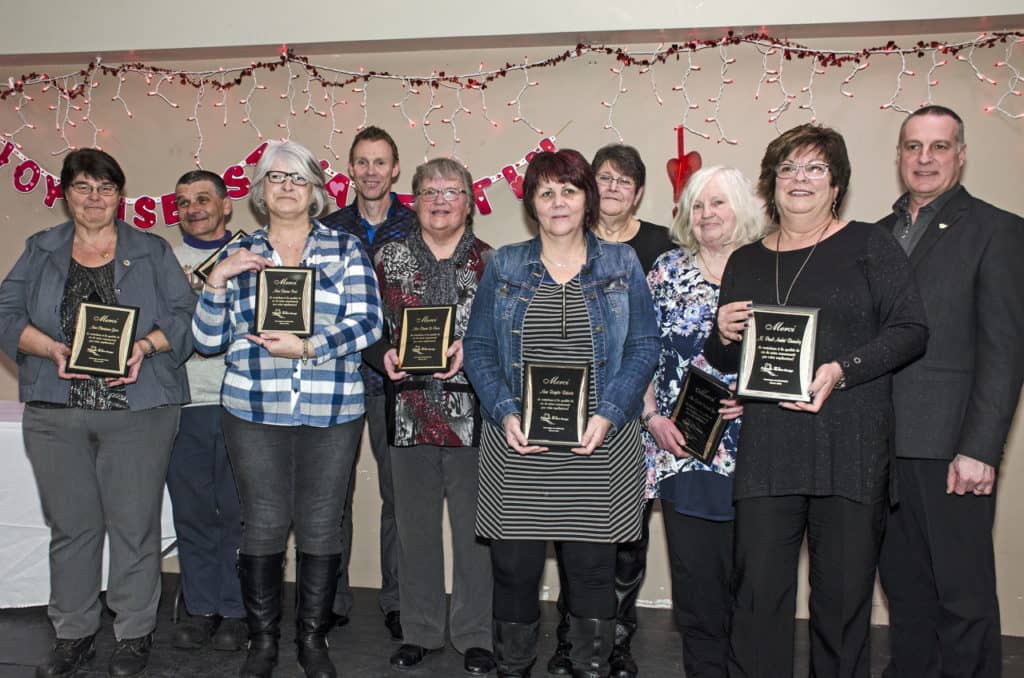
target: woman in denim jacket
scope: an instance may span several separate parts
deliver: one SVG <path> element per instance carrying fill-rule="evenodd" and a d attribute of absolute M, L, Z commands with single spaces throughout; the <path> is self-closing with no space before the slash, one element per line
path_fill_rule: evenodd
<path fill-rule="evenodd" d="M 494 576 L 494 645 L 499 677 L 528 676 L 536 657 L 538 590 L 548 540 L 560 542 L 567 579 L 574 675 L 607 677 L 615 627 L 614 565 L 617 543 L 639 539 L 644 498 L 644 463 L 637 420 L 645 391 L 657 364 L 659 348 L 652 301 L 636 254 L 627 246 L 599 241 L 590 231 L 598 217 L 598 190 L 592 169 L 577 151 L 539 153 L 531 162 L 524 181 L 524 202 L 528 215 L 540 225 L 538 238 L 499 249 L 478 287 L 464 343 L 465 369 L 478 395 L 485 422 L 481 446 L 478 535 L 491 539 Z M 577 447 L 530 444 L 522 424 L 523 365 L 533 362 L 588 365 L 590 372 L 586 427 Z"/>

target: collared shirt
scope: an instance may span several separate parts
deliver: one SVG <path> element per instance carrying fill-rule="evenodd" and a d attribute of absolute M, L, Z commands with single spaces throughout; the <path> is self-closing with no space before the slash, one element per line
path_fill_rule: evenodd
<path fill-rule="evenodd" d="M 332 213 L 323 219 L 322 223 L 331 228 L 345 231 L 357 237 L 372 259 L 380 248 L 388 243 L 403 239 L 413 229 L 418 227 L 415 212 L 401 203 L 393 191 L 390 195 L 391 202 L 386 218 L 382 223 L 375 225 L 371 224 L 360 214 L 357 200 L 347 206 Z M 361 370 L 367 396 L 384 396 L 383 377 L 375 369 L 364 365 Z"/>
<path fill-rule="evenodd" d="M 244 336 L 253 331 L 257 273 L 245 272 L 228 281 L 227 290 L 203 289 L 192 325 L 196 348 L 205 355 L 226 350 L 227 367 L 220 402 L 231 414 L 252 422 L 276 425 L 324 427 L 353 420 L 364 413 L 364 387 L 358 372 L 361 351 L 382 336 L 382 314 L 377 283 L 372 264 L 356 238 L 333 230 L 314 220 L 300 264 L 317 269 L 313 333 L 309 340 L 311 356 L 307 364 L 298 359 L 275 357 Z M 223 257 L 243 247 L 280 263 L 264 228 L 230 245 Z"/>
<path fill-rule="evenodd" d="M 910 198 L 909 193 L 904 193 L 893 205 L 893 210 L 899 219 L 893 233 L 904 250 L 909 255 L 927 230 L 936 216 L 955 193 L 960 190 L 960 184 L 958 183 L 927 204 L 919 208 L 916 220 L 912 219 L 910 211 Z"/>

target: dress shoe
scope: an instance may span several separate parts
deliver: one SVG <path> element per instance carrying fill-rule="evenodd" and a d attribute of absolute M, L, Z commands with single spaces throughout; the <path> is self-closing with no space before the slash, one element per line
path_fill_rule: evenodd
<path fill-rule="evenodd" d="M 340 614 L 332 612 L 332 627 L 342 627 L 348 625 L 350 621 L 350 617 L 344 614 Z"/>
<path fill-rule="evenodd" d="M 638 667 L 631 653 L 630 643 L 627 641 L 617 645 L 613 649 L 610 660 L 610 678 L 637 678 L 638 674 Z"/>
<path fill-rule="evenodd" d="M 390 658 L 390 665 L 398 669 L 408 669 L 420 664 L 427 655 L 438 651 L 438 649 L 430 649 L 418 645 L 408 644 L 403 644 L 399 648 Z"/>
<path fill-rule="evenodd" d="M 477 647 L 471 647 L 465 652 L 464 659 L 464 668 L 467 673 L 474 676 L 484 676 L 488 674 L 496 668 L 496 662 L 492 652 L 483 648 Z"/>
<path fill-rule="evenodd" d="M 233 652 L 239 650 L 246 645 L 248 638 L 248 629 L 244 619 L 232 617 L 223 618 L 212 638 L 212 645 L 215 650 L 222 651 Z"/>
<path fill-rule="evenodd" d="M 57 639 L 45 662 L 37 667 L 35 673 L 36 678 L 65 678 L 75 675 L 78 668 L 95 656 L 95 635 L 77 639 Z"/>
<path fill-rule="evenodd" d="M 547 674 L 555 676 L 572 676 L 572 663 L 569 655 L 571 650 L 571 644 L 566 641 L 559 641 L 557 645 L 554 653 L 547 663 Z"/>
<path fill-rule="evenodd" d="M 190 650 L 200 649 L 208 643 L 220 625 L 220 618 L 216 615 L 188 615 L 175 626 L 172 637 L 172 645 L 176 648 Z"/>
<path fill-rule="evenodd" d="M 152 634 L 148 634 L 142 637 L 118 640 L 110 660 L 108 671 L 110 678 L 136 678 L 144 673 L 147 665 L 152 643 Z"/>
<path fill-rule="evenodd" d="M 390 633 L 393 640 L 399 641 L 403 640 L 403 632 L 401 622 L 400 611 L 395 610 L 385 613 L 384 623 Z"/>

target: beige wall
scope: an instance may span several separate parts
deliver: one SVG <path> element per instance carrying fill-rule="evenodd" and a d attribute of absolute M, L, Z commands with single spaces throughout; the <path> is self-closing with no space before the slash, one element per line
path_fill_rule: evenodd
<path fill-rule="evenodd" d="M 189 121 L 197 91 L 168 84 L 161 91 L 181 107 L 171 108 L 138 79 L 128 78 L 121 93 L 134 115 L 128 119 L 109 79 L 98 78 L 91 117 L 103 130 L 98 139 L 126 167 L 129 196 L 156 195 L 172 190 L 175 179 L 192 165 L 201 130 L 203 166 L 219 171 L 239 161 L 260 142 L 253 129 L 242 124 L 244 90 L 232 90 L 225 109 L 212 106 L 219 98 L 209 93 L 198 108 L 199 127 Z M 814 75 L 811 93 L 801 91 L 811 77 L 811 63 L 796 60 L 784 63 L 783 79 L 794 105 L 779 124 L 784 128 L 809 119 L 809 112 L 796 108 L 812 94 L 818 120 L 838 128 L 848 139 L 855 174 L 845 216 L 873 221 L 886 213 L 899 191 L 894 163 L 894 143 L 901 115 L 880 108 L 896 91 L 899 59 L 877 57 L 848 87 L 854 98 L 839 94 L 849 68 Z M 456 117 L 461 143 L 454 144 L 452 129 L 440 121 L 457 108 L 453 92 L 442 89 L 437 98 L 445 107 L 433 115 L 427 129 L 437 146 L 427 144 L 421 123 L 430 98 L 427 87 L 407 97 L 404 106 L 418 126 L 411 128 L 396 105 L 407 93 L 398 81 L 373 80 L 368 86 L 365 113 L 369 121 L 388 128 L 399 141 L 404 169 L 397 188 L 407 191 L 414 166 L 425 157 L 455 152 L 477 177 L 498 173 L 503 165 L 521 158 L 541 137 L 513 119 L 510 105 L 523 83 L 522 76 L 513 74 L 487 89 L 488 115 L 500 124 L 492 128 L 481 109 L 479 93 L 466 93 L 462 103 L 473 112 Z M 968 167 L 964 182 L 975 194 L 1012 211 L 1024 214 L 1020 177 L 1024 156 L 1024 122 L 982 111 L 1005 87 L 1005 72 L 991 66 L 1004 52 L 1003 46 L 976 54 L 977 65 L 1000 80 L 998 87 L 980 83 L 968 65 L 954 61 L 936 71 L 939 82 L 931 97 L 960 111 L 967 125 Z M 690 113 L 689 125 L 712 136 L 709 141 L 688 135 L 687 149 L 700 151 L 706 164 L 729 164 L 753 175 L 765 145 L 777 132 L 767 121 L 769 108 L 783 100 L 778 85 L 763 84 L 760 99 L 753 98 L 762 72 L 762 56 L 751 47 L 734 47 L 719 115 L 724 132 L 739 144 L 716 143 L 716 127 L 706 122 L 720 87 L 721 56 L 715 49 L 700 53 L 693 61 L 702 68 L 689 74 L 688 93 L 699 108 Z M 526 118 L 550 135 L 560 131 L 556 144 L 592 154 L 601 144 L 617 140 L 602 102 L 614 99 L 620 84 L 610 57 L 589 56 L 548 69 L 532 70 L 529 77 L 540 84 L 525 91 L 521 104 Z M 663 167 L 675 154 L 675 129 L 683 113 L 682 95 L 672 89 L 684 75 L 685 58 L 654 67 L 649 74 L 625 71 L 612 120 L 626 141 L 638 147 L 648 164 L 648 187 L 640 216 L 659 223 L 670 222 L 671 190 Z M 996 536 L 1002 610 L 1005 632 L 1024 635 L 1024 568 L 1019 567 L 1024 537 L 1016 520 L 1024 507 L 1024 440 L 1017 429 L 1004 464 Z M 411 51 L 317 56 L 316 61 L 337 67 L 407 73 L 473 71 L 481 60 L 490 65 L 546 57 L 557 49 L 535 48 Z M 253 120 L 270 137 L 287 133 L 276 124 L 288 120 L 292 137 L 335 161 L 323 148 L 331 129 L 327 118 L 305 113 L 304 77 L 292 81 L 294 117 L 290 113 L 285 70 L 259 76 L 266 88 L 252 96 Z M 64 219 L 63 210 L 43 207 L 41 187 L 25 196 L 12 188 L 13 162 L 0 167 L 0 229 L 7 245 L 0 249 L 0 273 L 10 269 L 27 235 Z M 355 586 L 378 586 L 376 469 L 369 451 L 364 449 L 358 468 L 352 581 Z M 61 141 L 54 132 L 53 90 L 24 105 L 22 112 L 39 127 L 17 135 L 23 152 L 52 173 L 59 173 Z M 518 202 L 501 182 L 488 191 L 494 214 L 477 217 L 477 234 L 496 246 L 522 239 L 529 235 Z M 649 603 L 666 605 L 670 598 L 662 529 L 658 515 L 652 525 L 651 570 L 641 598 Z M 337 148 L 343 155 L 365 112 L 351 86 L 338 95 L 348 101 L 336 107 Z M 908 65 L 917 75 L 902 78 L 901 104 L 912 109 L 928 96 L 925 80 L 930 61 L 909 60 Z M 813 46 L 857 48 L 884 43 L 891 35 L 844 36 L 805 41 Z M 22 64 L 4 69 L 1 80 L 30 71 L 72 72 L 81 65 L 77 62 L 60 65 Z M 0 131 L 16 129 L 21 123 L 11 101 L 0 102 Z M 92 130 L 76 110 L 77 126 L 68 134 L 75 145 L 91 144 Z M 10 366 L 0 372 L 0 398 L 17 398 L 16 379 Z M 245 204 L 238 204 L 232 225 L 250 229 L 257 222 Z M 226 59 L 173 62 L 191 70 L 231 64 Z M 899 36 L 901 44 L 921 38 L 970 39 L 973 35 Z M 177 230 L 158 225 L 155 230 L 176 242 Z M 557 593 L 557 580 L 550 575 L 545 581 L 551 596 Z M 1019 47 L 1013 59 L 1021 70 L 1024 55 Z M 653 43 L 633 44 L 634 50 L 651 49 Z M 656 101 L 654 86 L 665 103 Z"/>

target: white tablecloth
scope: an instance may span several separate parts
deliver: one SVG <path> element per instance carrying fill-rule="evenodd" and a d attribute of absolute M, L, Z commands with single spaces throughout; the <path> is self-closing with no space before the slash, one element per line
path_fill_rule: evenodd
<path fill-rule="evenodd" d="M 34 476 L 24 448 L 21 426 L 22 405 L 16 402 L 0 401 L 0 608 L 42 605 L 49 603 L 49 583 L 48 552 L 50 531 L 43 519 Z M 167 550 L 174 542 L 174 529 L 169 499 L 165 490 L 162 517 L 162 547 Z M 102 587 L 106 587 L 107 565 L 105 556 Z"/>

